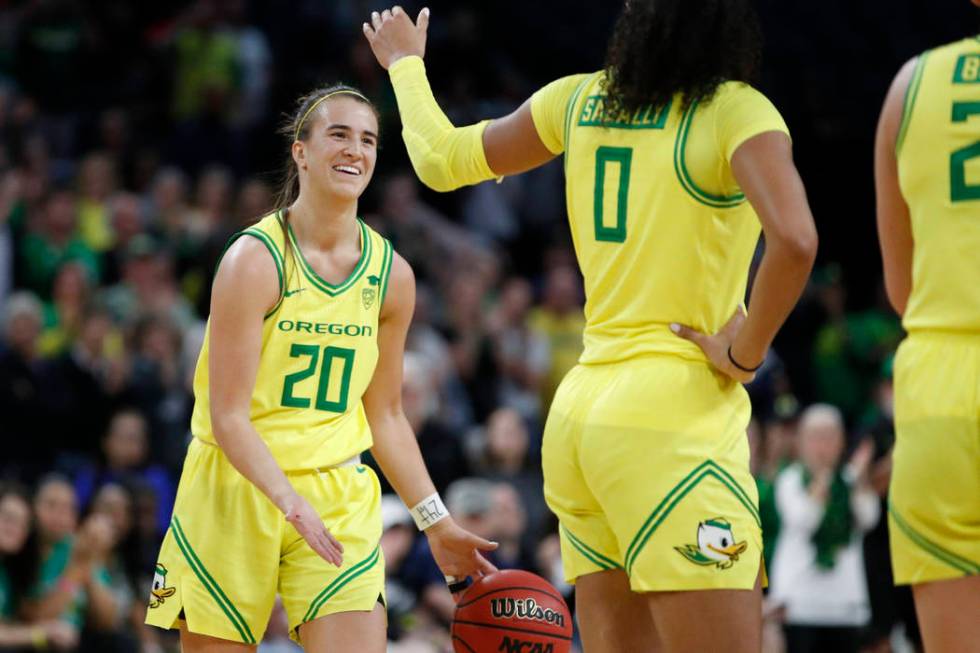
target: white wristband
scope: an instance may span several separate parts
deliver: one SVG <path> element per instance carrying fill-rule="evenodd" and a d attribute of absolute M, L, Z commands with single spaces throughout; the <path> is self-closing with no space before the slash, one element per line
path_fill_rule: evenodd
<path fill-rule="evenodd" d="M 410 511 L 419 531 L 423 531 L 450 515 L 439 494 L 434 493 L 413 506 Z"/>

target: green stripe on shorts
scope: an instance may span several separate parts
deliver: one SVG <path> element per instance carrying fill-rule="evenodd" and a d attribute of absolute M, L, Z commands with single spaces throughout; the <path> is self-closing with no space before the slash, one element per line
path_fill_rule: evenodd
<path fill-rule="evenodd" d="M 950 566 L 969 575 L 980 574 L 980 565 L 958 555 L 933 542 L 919 533 L 901 517 L 889 501 L 888 512 L 897 526 L 914 544 L 933 557 Z"/>
<path fill-rule="evenodd" d="M 246 621 L 204 566 L 190 545 L 183 531 L 178 518 L 174 516 L 171 526 L 171 531 L 185 559 L 201 583 L 207 590 L 238 631 L 245 643 L 250 644 L 256 644 L 255 639 Z"/>
<path fill-rule="evenodd" d="M 316 618 L 318 613 L 326 602 L 347 584 L 373 567 L 380 560 L 380 546 L 377 546 L 371 555 L 349 568 L 330 583 L 313 600 L 301 623 L 308 622 Z"/>

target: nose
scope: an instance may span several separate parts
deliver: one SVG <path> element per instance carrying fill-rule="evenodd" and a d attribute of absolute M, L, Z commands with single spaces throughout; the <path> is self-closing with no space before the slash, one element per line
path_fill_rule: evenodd
<path fill-rule="evenodd" d="M 355 160 L 360 159 L 363 153 L 362 150 L 362 144 L 360 139 L 355 138 L 348 141 L 343 150 L 344 154 Z"/>

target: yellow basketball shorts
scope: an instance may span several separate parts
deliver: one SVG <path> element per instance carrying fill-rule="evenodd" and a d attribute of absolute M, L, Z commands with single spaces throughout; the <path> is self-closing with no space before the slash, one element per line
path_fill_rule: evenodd
<path fill-rule="evenodd" d="M 894 578 L 897 584 L 914 584 L 980 573 L 980 336 L 913 334 L 901 344 L 894 365 L 896 439 L 889 496 L 889 527 Z"/>
<path fill-rule="evenodd" d="M 145 623 L 164 628 L 176 628 L 182 619 L 190 632 L 251 644 L 261 641 L 278 592 L 282 597 L 292 636 L 296 640 L 299 626 L 320 616 L 339 612 L 372 610 L 384 593 L 384 562 L 379 546 L 382 527 L 380 512 L 380 485 L 372 469 L 357 464 L 288 474 L 293 487 L 317 509 L 329 530 L 344 545 L 343 564 L 339 569 L 317 555 L 262 492 L 235 470 L 220 448 L 194 439 L 189 448 L 179 485 L 172 521 L 161 548 Z"/>
<path fill-rule="evenodd" d="M 545 427 L 543 461 L 546 500 L 559 519 L 564 572 L 567 580 L 604 570 L 622 569 L 628 574 L 632 589 L 636 592 L 711 589 L 752 589 L 760 570 L 762 543 L 757 490 L 749 469 L 749 450 L 746 432 L 751 407 L 744 387 L 715 372 L 708 364 L 661 356 L 608 365 L 576 367 L 567 375 L 557 392 Z"/>

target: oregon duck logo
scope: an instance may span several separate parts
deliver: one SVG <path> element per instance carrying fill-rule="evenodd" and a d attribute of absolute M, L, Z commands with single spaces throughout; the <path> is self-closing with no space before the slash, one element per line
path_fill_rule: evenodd
<path fill-rule="evenodd" d="M 691 562 L 700 565 L 714 565 L 720 569 L 728 569 L 739 559 L 739 555 L 747 549 L 747 541 L 736 542 L 732 530 L 731 524 L 723 518 L 717 517 L 699 523 L 697 533 L 697 545 L 689 544 L 682 547 L 674 547 L 678 552 Z"/>
<path fill-rule="evenodd" d="M 167 568 L 158 562 L 155 567 L 155 574 L 151 591 L 151 598 L 149 608 L 156 608 L 164 604 L 165 599 L 171 597 L 176 591 L 176 587 L 166 587 Z"/>
<path fill-rule="evenodd" d="M 377 291 L 373 288 L 362 288 L 362 298 L 363 304 L 365 309 L 369 309 L 375 301 Z"/>

